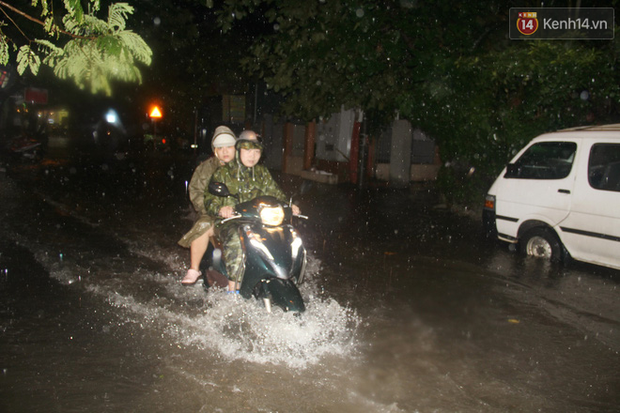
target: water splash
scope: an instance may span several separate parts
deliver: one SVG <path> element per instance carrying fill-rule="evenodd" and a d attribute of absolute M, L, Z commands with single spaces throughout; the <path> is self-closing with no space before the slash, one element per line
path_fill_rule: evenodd
<path fill-rule="evenodd" d="M 215 346 L 220 353 L 231 360 L 238 359 L 260 363 L 284 364 L 296 368 L 304 368 L 319 361 L 323 356 L 330 355 L 346 356 L 351 355 L 355 347 L 355 333 L 360 323 L 359 317 L 350 309 L 343 307 L 332 299 L 308 301 L 306 312 L 302 314 L 289 313 L 276 309 L 268 314 L 259 302 L 225 294 L 219 291 L 213 291 L 208 293 L 207 302 L 208 310 L 202 315 L 191 320 L 191 333 L 183 338 L 186 344 L 206 348 Z M 205 330 L 214 334 L 204 334 Z"/>
<path fill-rule="evenodd" d="M 266 311 L 262 302 L 254 299 L 247 300 L 237 295 L 230 295 L 219 289 L 205 290 L 203 286 L 183 287 L 177 277 L 143 270 L 136 270 L 129 279 L 118 276 L 105 279 L 92 279 L 84 286 L 86 290 L 105 299 L 112 306 L 126 310 L 124 317 L 126 323 L 135 323 L 170 342 L 184 347 L 218 353 L 223 359 L 231 361 L 239 360 L 264 364 L 268 363 L 302 369 L 318 363 L 326 356 L 354 357 L 358 347 L 357 332 L 362 321 L 355 311 L 338 303 L 323 292 L 317 275 L 320 271 L 320 261 L 310 255 L 308 262 L 306 280 L 300 290 L 306 304 L 306 311 L 301 314 L 286 312 L 274 307 L 272 314 Z M 154 292 L 152 296 L 141 294 L 137 284 L 148 285 L 147 290 Z"/>
<path fill-rule="evenodd" d="M 90 286 L 89 290 L 97 294 L 107 294 L 107 300 L 112 306 L 128 309 L 132 314 L 127 321 L 140 320 L 140 326 L 164 330 L 162 334 L 178 344 L 203 350 L 214 350 L 230 361 L 241 360 L 264 364 L 269 363 L 303 369 L 320 361 L 323 356 L 334 355 L 345 357 L 353 356 L 357 347 L 356 333 L 361 320 L 353 310 L 343 307 L 333 299 L 317 299 L 308 303 L 306 311 L 300 315 L 275 309 L 272 313 L 267 313 L 260 302 L 255 300 L 246 300 L 237 295 L 229 295 L 220 290 L 207 291 L 202 311 L 198 314 L 169 306 L 162 306 L 154 301 L 145 303 L 138 301 L 135 297 L 110 292 L 105 288 Z"/>

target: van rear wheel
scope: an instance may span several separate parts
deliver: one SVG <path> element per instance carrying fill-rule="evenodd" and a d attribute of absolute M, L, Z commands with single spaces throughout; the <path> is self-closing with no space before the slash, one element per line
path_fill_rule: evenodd
<path fill-rule="evenodd" d="M 554 262 L 558 262 L 562 260 L 562 246 L 556 234 L 551 230 L 544 228 L 533 228 L 525 233 L 520 242 L 521 250 L 524 255 L 541 258 Z"/>

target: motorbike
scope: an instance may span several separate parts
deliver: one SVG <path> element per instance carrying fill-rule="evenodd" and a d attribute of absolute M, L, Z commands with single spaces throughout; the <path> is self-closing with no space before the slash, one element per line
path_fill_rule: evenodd
<path fill-rule="evenodd" d="M 8 148 L 14 157 L 27 161 L 38 161 L 42 159 L 43 155 L 43 147 L 41 141 L 27 136 L 19 135 L 13 139 Z"/>
<path fill-rule="evenodd" d="M 222 220 L 222 224 L 235 225 L 242 243 L 245 271 L 238 290 L 240 295 L 247 299 L 254 297 L 264 302 L 265 308 L 269 313 L 274 305 L 288 311 L 302 313 L 306 308 L 298 287 L 303 281 L 306 264 L 306 252 L 300 236 L 291 223 L 293 215 L 290 206 L 270 196 L 260 196 L 249 201 L 236 204 L 234 217 Z M 212 244 L 216 246 L 212 253 L 212 266 L 207 272 L 207 280 L 214 280 L 227 275 L 218 239 L 213 239 Z M 238 200 L 238 195 L 230 193 L 226 185 L 221 183 L 211 182 L 208 189 L 211 194 L 222 197 L 232 197 Z M 301 215 L 294 216 L 306 220 L 308 217 Z"/>

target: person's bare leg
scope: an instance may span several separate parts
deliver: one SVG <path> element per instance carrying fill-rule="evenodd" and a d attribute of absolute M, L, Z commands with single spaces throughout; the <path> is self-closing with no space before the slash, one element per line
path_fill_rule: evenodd
<path fill-rule="evenodd" d="M 190 267 L 187 273 L 181 282 L 185 285 L 194 285 L 201 275 L 200 266 L 201 261 L 208 247 L 210 237 L 213 233 L 213 229 L 211 227 L 207 232 L 194 240 L 190 245 Z"/>
<path fill-rule="evenodd" d="M 209 242 L 210 234 L 212 231 L 210 228 L 206 233 L 197 238 L 191 243 L 190 248 L 190 268 L 199 271 L 200 264 L 203 257 L 207 250 Z"/>

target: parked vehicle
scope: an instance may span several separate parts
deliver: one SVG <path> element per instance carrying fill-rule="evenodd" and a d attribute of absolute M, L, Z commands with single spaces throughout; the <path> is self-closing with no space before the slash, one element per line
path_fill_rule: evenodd
<path fill-rule="evenodd" d="M 19 134 L 11 142 L 8 148 L 11 155 L 16 159 L 25 161 L 38 162 L 44 157 L 44 148 L 41 140 L 28 136 Z"/>
<path fill-rule="evenodd" d="M 263 301 L 268 312 L 273 305 L 280 307 L 285 311 L 305 312 L 305 305 L 297 286 L 303 281 L 306 263 L 306 252 L 300 236 L 291 224 L 292 212 L 291 207 L 270 196 L 261 196 L 249 201 L 239 204 L 235 207 L 236 215 L 221 222 L 236 225 L 243 247 L 245 271 L 238 293 L 245 298 L 255 297 Z M 214 249 L 212 257 L 212 268 L 208 271 L 216 271 L 220 277 L 227 274 L 221 249 Z M 234 196 L 223 183 L 211 182 L 208 189 L 213 194 L 219 196 Z M 206 274 L 210 278 L 219 278 L 211 274 Z M 220 244 L 215 240 L 214 245 Z"/>
<path fill-rule="evenodd" d="M 535 138 L 520 151 L 501 173 L 488 191 L 483 212 L 483 221 L 488 231 L 496 234 L 500 240 L 519 245 L 520 249 L 524 254 L 558 261 L 571 257 L 577 260 L 613 268 L 620 269 L 620 124 L 579 127 L 541 135 Z"/>

